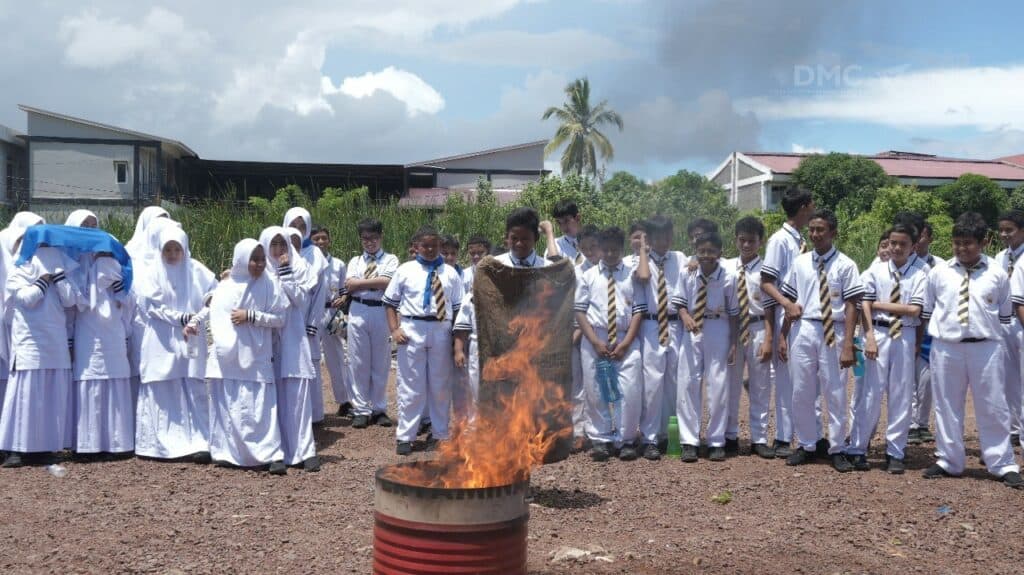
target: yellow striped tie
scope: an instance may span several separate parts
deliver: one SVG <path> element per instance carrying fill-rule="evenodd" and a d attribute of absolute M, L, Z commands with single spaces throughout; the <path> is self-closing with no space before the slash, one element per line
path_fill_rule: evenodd
<path fill-rule="evenodd" d="M 608 347 L 614 347 L 617 343 L 617 295 L 616 284 L 612 268 L 607 269 L 607 322 L 608 326 L 607 333 Z"/>
<path fill-rule="evenodd" d="M 826 343 L 828 347 L 833 347 L 835 343 L 835 334 L 832 315 L 831 300 L 825 267 L 825 263 L 824 258 L 820 258 L 818 268 L 819 294 L 823 328 Z"/>
<path fill-rule="evenodd" d="M 800 246 L 801 254 L 806 253 L 809 251 L 809 247 L 805 239 L 801 238 L 800 241 Z"/>
<path fill-rule="evenodd" d="M 371 279 L 377 276 L 377 262 L 375 257 L 371 256 L 372 258 L 367 265 L 364 274 L 364 279 Z"/>
<path fill-rule="evenodd" d="M 894 281 L 890 296 L 890 303 L 897 304 L 901 304 L 901 294 L 900 283 L 902 275 L 898 268 L 893 274 Z M 902 336 L 902 325 L 901 316 L 895 314 L 889 329 L 889 336 L 894 339 Z"/>
<path fill-rule="evenodd" d="M 964 270 L 966 272 L 962 281 L 959 294 L 958 309 L 958 315 L 959 323 L 963 326 L 967 326 L 969 318 L 969 296 L 970 274 L 974 271 L 975 267 L 968 267 Z"/>
<path fill-rule="evenodd" d="M 708 279 L 703 275 L 698 273 L 700 284 L 694 305 L 693 312 L 693 318 L 695 322 L 697 332 L 702 330 L 706 308 L 707 300 L 707 289 Z"/>
<path fill-rule="evenodd" d="M 446 300 L 444 290 L 440 278 L 440 270 L 435 270 L 432 281 L 432 293 L 435 306 L 435 313 L 438 320 L 443 322 L 446 318 Z"/>
<path fill-rule="evenodd" d="M 739 305 L 740 315 L 740 343 L 744 346 L 748 345 L 749 341 L 749 326 L 750 322 L 749 307 L 749 297 L 746 279 L 746 268 L 742 261 L 738 261 L 738 270 L 737 297 Z"/>
<path fill-rule="evenodd" d="M 1013 273 L 1015 265 L 1015 256 L 1011 248 L 1008 252 L 1008 268 L 1007 272 L 1009 278 L 1012 278 Z"/>
<path fill-rule="evenodd" d="M 668 299 L 665 275 L 663 265 L 659 265 L 658 269 L 657 294 L 657 307 L 656 312 L 658 324 L 658 330 L 659 344 L 662 346 L 667 346 L 669 342 L 669 324 L 667 307 Z"/>

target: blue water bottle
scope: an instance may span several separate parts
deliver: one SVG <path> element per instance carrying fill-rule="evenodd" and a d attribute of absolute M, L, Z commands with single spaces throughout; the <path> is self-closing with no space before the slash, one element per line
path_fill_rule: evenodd
<path fill-rule="evenodd" d="M 619 401 L 623 398 L 618 381 L 618 366 L 616 362 L 606 358 L 597 359 L 596 366 L 596 377 L 602 400 L 607 403 L 614 403 Z"/>
<path fill-rule="evenodd" d="M 864 376 L 865 366 L 865 359 L 863 351 L 863 338 L 859 337 L 854 337 L 855 357 L 855 363 L 853 367 L 853 373 L 856 378 L 861 378 Z"/>

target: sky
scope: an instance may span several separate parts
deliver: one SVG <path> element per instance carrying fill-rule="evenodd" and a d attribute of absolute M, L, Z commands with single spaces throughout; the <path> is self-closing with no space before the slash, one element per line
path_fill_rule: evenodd
<path fill-rule="evenodd" d="M 347 0 L 291 2 L 178 0 L 174 2 L 112 1 L 83 2 L 0 0 L 0 124 L 24 131 L 25 115 L 16 105 L 25 104 L 183 141 L 203 158 L 344 163 L 407 163 L 552 137 L 556 121 L 540 121 L 545 108 L 563 104 L 565 86 L 580 76 L 590 78 L 592 103 L 604 100 L 624 118 L 624 130 L 604 128 L 616 151 L 605 172 L 627 171 L 652 181 L 685 169 L 707 174 L 732 151 L 835 151 L 862 153 L 898 150 L 987 159 L 1024 153 L 1024 55 L 1018 47 L 1024 2 L 743 0 Z"/>

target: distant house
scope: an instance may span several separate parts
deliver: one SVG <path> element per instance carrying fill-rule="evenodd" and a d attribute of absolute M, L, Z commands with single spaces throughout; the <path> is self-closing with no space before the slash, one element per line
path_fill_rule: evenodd
<path fill-rule="evenodd" d="M 26 144 L 23 134 L 6 126 L 0 125 L 0 203 L 7 204 L 15 203 L 27 188 L 27 165 Z"/>
<path fill-rule="evenodd" d="M 707 177 L 729 191 L 729 202 L 743 211 L 759 209 L 768 210 L 776 208 L 782 195 L 799 163 L 812 154 L 800 153 L 733 152 Z M 906 185 L 914 185 L 923 189 L 932 189 L 954 181 L 966 172 L 987 176 L 1009 192 L 1024 183 L 1024 155 L 990 160 L 960 159 L 897 151 L 888 151 L 865 157 L 878 163 L 886 173 Z"/>

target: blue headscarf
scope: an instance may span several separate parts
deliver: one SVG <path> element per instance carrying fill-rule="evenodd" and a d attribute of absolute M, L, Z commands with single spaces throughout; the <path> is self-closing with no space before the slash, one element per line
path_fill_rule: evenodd
<path fill-rule="evenodd" d="M 73 260 L 77 261 L 81 255 L 102 252 L 111 253 L 121 266 L 122 279 L 125 291 L 130 289 L 132 281 L 132 269 L 131 260 L 122 244 L 110 234 L 102 230 L 60 225 L 36 225 L 26 229 L 21 245 L 19 257 L 15 264 L 19 266 L 31 260 L 38 247 L 45 245 L 59 249 Z"/>
<path fill-rule="evenodd" d="M 427 260 L 418 254 L 415 260 L 425 267 L 429 269 L 423 296 L 423 307 L 424 311 L 430 310 L 432 306 L 432 283 L 434 276 L 444 264 L 444 258 L 440 255 L 433 261 Z"/>

